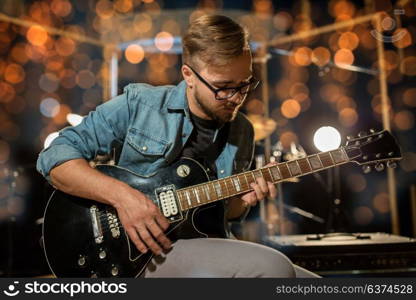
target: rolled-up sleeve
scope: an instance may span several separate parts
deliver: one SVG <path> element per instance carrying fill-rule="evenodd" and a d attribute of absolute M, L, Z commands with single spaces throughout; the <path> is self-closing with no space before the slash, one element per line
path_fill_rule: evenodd
<path fill-rule="evenodd" d="M 103 104 L 98 106 L 96 110 L 89 113 L 80 124 L 74 127 L 68 127 L 60 131 L 58 136 L 49 146 L 40 152 L 37 162 L 37 169 L 50 183 L 50 171 L 55 167 L 67 161 L 79 158 L 90 160 L 98 154 L 110 153 L 112 142 L 116 140 L 123 141 L 126 134 L 131 114 L 127 94 L 122 94 Z"/>

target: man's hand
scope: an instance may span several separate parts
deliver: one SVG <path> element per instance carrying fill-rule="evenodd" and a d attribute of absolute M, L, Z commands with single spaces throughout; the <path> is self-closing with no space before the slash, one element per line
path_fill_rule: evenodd
<path fill-rule="evenodd" d="M 139 191 L 127 186 L 125 191 L 120 195 L 124 195 L 116 203 L 115 207 L 117 210 L 119 218 L 130 238 L 134 243 L 139 251 L 146 253 L 148 247 L 154 254 L 159 255 L 162 253 L 162 249 L 167 250 L 171 248 L 171 242 L 163 232 L 169 227 L 169 222 L 161 213 L 157 206 L 144 194 Z"/>
<path fill-rule="evenodd" d="M 241 197 L 244 206 L 248 207 L 249 205 L 254 206 L 260 201 L 270 196 L 270 197 L 275 198 L 277 194 L 277 190 L 274 184 L 270 182 L 266 182 L 264 178 L 260 177 L 257 177 L 255 183 L 251 183 L 250 185 L 254 190 L 243 195 Z M 276 165 L 276 163 L 269 163 L 264 167 L 268 167 Z"/>

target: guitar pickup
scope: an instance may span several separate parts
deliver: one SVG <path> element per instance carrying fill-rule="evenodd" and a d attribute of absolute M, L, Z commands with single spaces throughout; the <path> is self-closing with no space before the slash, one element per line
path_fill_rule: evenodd
<path fill-rule="evenodd" d="M 103 241 L 103 233 L 101 224 L 99 216 L 99 212 L 97 206 L 94 205 L 90 207 L 90 213 L 92 224 L 94 237 L 96 244 L 101 244 Z"/>
<path fill-rule="evenodd" d="M 155 192 L 158 206 L 164 216 L 169 220 L 173 222 L 178 221 L 183 219 L 181 207 L 179 203 L 174 185 L 169 185 L 156 189 Z"/>

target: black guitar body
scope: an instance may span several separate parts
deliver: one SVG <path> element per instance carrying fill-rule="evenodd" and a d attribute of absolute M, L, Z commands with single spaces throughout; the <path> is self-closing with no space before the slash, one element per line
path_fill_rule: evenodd
<path fill-rule="evenodd" d="M 121 225 L 113 208 L 107 205 L 66 194 L 57 190 L 52 195 L 47 205 L 44 216 L 43 235 L 44 248 L 48 263 L 55 276 L 60 277 L 136 277 L 141 274 L 152 257 L 152 253 L 141 254 L 130 240 Z M 192 159 L 184 158 L 161 170 L 149 177 L 142 177 L 128 170 L 116 166 L 104 165 L 96 166 L 99 171 L 124 182 L 147 195 L 153 201 L 157 203 L 155 190 L 162 187 L 172 185 L 177 189 L 179 189 L 208 181 L 208 177 L 202 166 Z M 227 237 L 224 225 L 224 209 L 223 202 L 219 201 L 188 210 L 184 214 L 182 220 L 172 221 L 170 226 L 166 233 L 172 242 L 181 239 L 208 237 Z M 209 226 L 205 225 L 209 219 Z"/>

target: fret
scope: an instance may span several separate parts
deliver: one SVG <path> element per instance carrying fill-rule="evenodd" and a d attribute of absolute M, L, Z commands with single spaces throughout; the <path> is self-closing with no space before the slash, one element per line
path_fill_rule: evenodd
<path fill-rule="evenodd" d="M 186 203 L 183 198 L 183 191 L 178 191 L 177 193 L 179 200 L 180 203 L 183 210 L 190 208 L 186 205 Z"/>
<path fill-rule="evenodd" d="M 190 208 L 192 206 L 191 197 L 190 199 L 189 191 L 187 190 L 185 190 L 185 193 L 188 205 Z"/>
<path fill-rule="evenodd" d="M 332 163 L 333 166 L 335 163 L 335 162 L 330 151 L 326 153 L 330 154 L 329 155 L 330 159 Z"/>
<path fill-rule="evenodd" d="M 251 185 L 249 184 L 256 182 L 256 179 L 254 175 L 253 171 L 252 171 L 247 172 L 251 175 L 247 180 L 247 176 L 246 179 L 248 182 L 249 187 Z"/>
<path fill-rule="evenodd" d="M 312 171 L 312 169 L 307 159 L 308 158 L 302 158 L 297 160 L 301 170 L 303 174 L 304 174 L 308 173 Z"/>
<path fill-rule="evenodd" d="M 347 160 L 343 151 L 342 148 L 340 149 L 338 149 L 331 152 L 332 154 L 332 156 L 336 164 L 342 163 L 347 161 Z"/>
<path fill-rule="evenodd" d="M 232 182 L 234 183 L 235 189 L 237 193 L 241 191 L 241 187 L 240 182 L 238 176 L 234 176 L 236 177 L 232 177 Z"/>
<path fill-rule="evenodd" d="M 197 202 L 200 203 L 201 203 L 200 197 L 199 194 L 198 187 L 195 187 L 197 188 L 193 188 L 195 189 L 193 190 L 196 196 Z"/>
<path fill-rule="evenodd" d="M 224 192 L 224 195 L 225 193 L 224 198 L 229 196 L 230 194 L 230 193 L 229 189 L 227 185 L 227 180 L 221 179 L 220 178 L 219 183 L 220 185 L 222 190 L 226 192 Z M 225 188 L 225 189 L 223 188 L 224 186 Z"/>
<path fill-rule="evenodd" d="M 270 169 L 272 167 L 267 167 L 269 174 L 271 183 L 272 182 L 274 182 L 273 176 Z"/>
<path fill-rule="evenodd" d="M 216 181 L 214 181 L 213 184 L 218 200 L 220 197 L 221 199 L 223 194 L 222 191 L 221 186 L 218 180 Z"/>
<path fill-rule="evenodd" d="M 242 174 L 240 174 L 237 176 L 241 187 L 243 191 L 247 190 L 249 187 L 246 180 L 245 179 L 244 173 Z"/>
<path fill-rule="evenodd" d="M 312 155 L 311 157 L 310 155 L 308 159 L 311 165 L 313 170 L 321 169 L 323 167 L 322 164 L 322 163 L 318 155 Z"/>
<path fill-rule="evenodd" d="M 320 159 L 324 167 L 334 166 L 333 165 L 333 164 L 332 160 L 330 156 L 327 152 L 321 152 L 323 153 L 319 153 L 318 156 Z"/>
<path fill-rule="evenodd" d="M 282 163 L 278 165 L 279 171 L 280 169 L 280 174 L 281 174 L 283 179 L 290 178 L 291 176 L 290 172 L 286 164 L 287 163 Z"/>
<path fill-rule="evenodd" d="M 248 188 L 250 188 L 250 184 L 248 180 L 247 179 L 247 172 L 243 173 L 243 175 L 244 177 Z"/>
<path fill-rule="evenodd" d="M 207 201 L 210 202 L 211 200 L 209 189 L 209 185 L 208 184 L 204 184 L 203 187 L 203 189 L 205 193 Z"/>
<path fill-rule="evenodd" d="M 264 178 L 261 169 L 256 169 L 258 170 L 254 170 L 253 172 L 256 178 Z"/>
<path fill-rule="evenodd" d="M 235 194 L 236 189 L 234 185 L 234 183 L 232 179 L 233 178 L 228 178 L 224 179 L 224 182 L 227 188 L 228 194 L 228 196 Z"/>
<path fill-rule="evenodd" d="M 267 181 L 271 182 L 272 180 L 271 175 L 270 177 L 270 173 L 268 169 L 269 168 L 263 168 L 261 169 L 260 170 L 261 174 L 262 172 L 262 177 L 264 178 L 267 183 Z"/>
<path fill-rule="evenodd" d="M 292 175 L 293 176 L 294 176 L 298 175 L 302 173 L 300 168 L 296 160 L 294 161 L 288 162 L 287 164 Z"/>
<path fill-rule="evenodd" d="M 269 168 L 271 170 L 272 174 L 273 181 L 276 182 L 281 179 L 281 176 L 279 171 L 278 166 L 273 166 Z"/>

